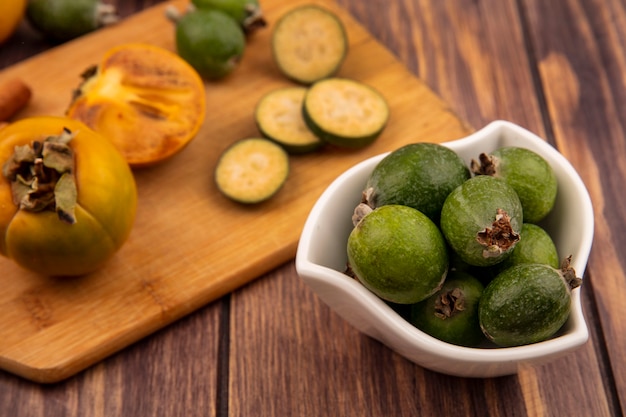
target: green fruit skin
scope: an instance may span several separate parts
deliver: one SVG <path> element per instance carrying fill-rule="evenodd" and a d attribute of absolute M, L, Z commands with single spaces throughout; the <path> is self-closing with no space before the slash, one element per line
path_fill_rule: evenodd
<path fill-rule="evenodd" d="M 368 214 L 358 223 L 349 236 L 347 244 L 347 254 L 350 267 L 360 282 L 367 288 L 382 299 L 399 304 L 411 304 L 424 300 L 440 288 L 447 272 L 448 258 L 444 239 L 436 225 L 422 213 L 410 207 L 397 205 L 388 205 L 376 209 Z"/>
<path fill-rule="evenodd" d="M 544 229 L 537 225 L 529 223 L 524 223 L 520 233 L 520 240 L 516 245 L 511 255 L 497 266 L 500 271 L 515 265 L 525 263 L 534 263 L 545 264 L 557 269 L 560 265 L 557 249 L 551 237 Z"/>
<path fill-rule="evenodd" d="M 27 6 L 26 15 L 31 25 L 47 37 L 59 41 L 66 41 L 80 36 L 90 32 L 96 29 L 100 26 L 96 16 L 96 9 L 101 2 L 98 0 L 29 0 Z"/>
<path fill-rule="evenodd" d="M 244 52 L 246 41 L 244 32 L 234 19 L 221 11 L 213 10 L 198 9 L 185 14 L 177 21 L 175 33 L 177 50 L 178 54 L 186 61 L 205 79 L 220 79 L 232 72 L 236 67 Z"/>
<path fill-rule="evenodd" d="M 196 7 L 202 9 L 212 9 L 219 10 L 227 14 L 237 21 L 240 25 L 244 24 L 246 19 L 256 10 L 260 8 L 258 0 L 192 0 L 192 4 Z"/>
<path fill-rule="evenodd" d="M 379 162 L 368 179 L 366 189 L 371 189 L 372 193 L 368 203 L 373 207 L 377 207 L 389 204 L 398 204 L 410 206 L 421 211 L 438 225 L 440 214 L 445 198 L 458 186 L 470 178 L 470 172 L 464 161 L 452 150 L 442 145 L 431 143 L 414 143 L 402 147 L 392 152 Z"/>
<path fill-rule="evenodd" d="M 413 325 L 428 334 L 440 340 L 457 345 L 471 347 L 477 346 L 485 339 L 479 324 L 478 313 L 479 301 L 484 288 L 481 282 L 473 276 L 463 272 L 450 271 L 447 276 L 443 286 L 439 291 L 427 299 L 412 306 L 410 320 Z M 436 300 L 444 294 L 451 292 L 455 289 L 460 290 L 463 298 L 463 309 L 455 311 L 450 317 L 443 317 L 436 315 Z"/>
<path fill-rule="evenodd" d="M 509 268 L 499 274 L 487 286 L 484 291 L 479 304 L 479 319 L 481 328 L 486 337 L 498 345 L 504 347 L 527 345 L 545 340 L 552 336 L 563 326 L 569 315 L 571 303 L 571 292 L 566 282 L 559 271 L 547 265 L 537 264 L 520 264 Z"/>
<path fill-rule="evenodd" d="M 536 153 L 528 149 L 517 147 L 503 147 L 491 153 L 497 160 L 496 176 L 503 178 L 518 194 L 524 211 L 524 220 L 529 223 L 536 223 L 543 219 L 553 208 L 556 198 L 558 186 L 555 173 L 546 160 Z"/>
<path fill-rule="evenodd" d="M 496 256 L 484 257 L 483 252 L 485 247 L 477 241 L 477 234 L 493 224 L 498 209 L 504 210 L 510 217 L 510 222 L 514 233 L 519 234 L 523 223 L 523 214 L 520 201 L 515 191 L 503 180 L 489 176 L 482 175 L 473 177 L 465 182 L 450 193 L 446 199 L 442 208 L 440 224 L 442 232 L 450 246 L 459 256 L 463 261 L 473 266 L 489 266 L 494 265 L 502 261 L 511 254 L 516 244 L 514 244 Z"/>

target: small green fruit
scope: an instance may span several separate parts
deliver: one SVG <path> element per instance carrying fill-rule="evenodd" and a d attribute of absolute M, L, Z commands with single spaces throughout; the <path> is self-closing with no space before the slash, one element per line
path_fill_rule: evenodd
<path fill-rule="evenodd" d="M 219 10 L 229 15 L 238 22 L 246 34 L 252 33 L 256 29 L 263 27 L 267 25 L 260 6 L 258 0 L 192 0 L 192 4 L 199 9 L 210 9 Z"/>
<path fill-rule="evenodd" d="M 387 205 L 369 212 L 358 222 L 348 238 L 347 247 L 348 263 L 352 272 L 361 283 L 380 298 L 397 304 L 411 304 L 426 299 L 440 288 L 445 278 L 448 266 L 448 257 L 444 239 L 436 225 L 422 213 L 410 207 L 398 205 Z"/>
<path fill-rule="evenodd" d="M 520 201 L 515 191 L 504 180 L 489 176 L 476 176 L 465 182 L 450 193 L 446 199 L 442 208 L 440 225 L 443 233 L 450 246 L 464 262 L 474 266 L 491 266 L 500 262 L 510 255 L 519 239 L 519 235 L 523 222 L 523 214 Z"/>
<path fill-rule="evenodd" d="M 547 265 L 537 264 L 520 264 L 509 268 L 499 274 L 485 288 L 479 306 L 479 319 L 481 328 L 486 337 L 500 346 L 514 346 L 530 344 L 545 340 L 552 336 L 561 328 L 568 318 L 571 306 L 571 290 L 581 284 L 581 280 L 575 276 L 574 270 L 570 267 L 568 259 L 562 269 L 558 270 Z"/>
<path fill-rule="evenodd" d="M 175 32 L 177 52 L 186 61 L 205 79 L 220 79 L 232 72 L 238 65 L 244 53 L 246 42 L 244 32 L 236 21 L 225 13 L 218 10 L 193 9 L 181 16 L 176 16 L 171 11 L 169 15 L 176 24 Z"/>
<path fill-rule="evenodd" d="M 26 14 L 28 20 L 31 25 L 49 39 L 59 42 L 67 41 L 91 32 L 101 27 L 115 23 L 119 20 L 115 7 L 98 0 L 29 0 L 27 5 Z"/>
<path fill-rule="evenodd" d="M 511 255 L 496 267 L 501 271 L 511 266 L 523 263 L 534 263 L 545 264 L 557 269 L 559 266 L 559 256 L 555 245 L 551 237 L 544 229 L 537 225 L 529 223 L 524 223 L 520 233 L 520 240 L 516 245 Z"/>
<path fill-rule="evenodd" d="M 431 143 L 414 143 L 402 147 L 390 153 L 379 162 L 369 177 L 364 193 L 364 202 L 373 208 L 389 204 L 398 204 L 410 206 L 421 211 L 438 225 L 441 209 L 446 198 L 455 188 L 470 178 L 470 172 L 462 159 L 452 150 L 442 145 Z"/>
<path fill-rule="evenodd" d="M 410 318 L 411 323 L 424 332 L 443 341 L 458 345 L 472 347 L 480 344 L 484 337 L 479 325 L 478 314 L 478 304 L 484 288 L 480 281 L 467 273 L 459 272 L 449 272 L 442 288 L 428 299 L 413 305 Z"/>
<path fill-rule="evenodd" d="M 472 171 L 479 175 L 489 175 L 503 179 L 518 193 L 524 212 L 524 221 L 528 223 L 536 223 L 543 219 L 553 208 L 557 193 L 557 183 L 556 176 L 548 162 L 538 154 L 528 149 L 517 147 L 503 147 L 488 155 L 484 153 L 479 156 L 480 162 L 472 161 Z"/>

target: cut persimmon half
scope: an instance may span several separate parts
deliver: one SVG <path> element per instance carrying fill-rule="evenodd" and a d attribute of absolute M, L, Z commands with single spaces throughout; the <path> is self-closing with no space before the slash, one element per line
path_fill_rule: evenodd
<path fill-rule="evenodd" d="M 81 121 L 110 140 L 126 159 L 131 167 L 147 166 L 160 162 L 178 153 L 195 137 L 205 119 L 205 91 L 203 81 L 195 70 L 175 53 L 153 45 L 130 43 L 114 47 L 105 53 L 100 63 L 83 74 L 84 80 L 77 89 L 67 112 L 67 116 Z"/>

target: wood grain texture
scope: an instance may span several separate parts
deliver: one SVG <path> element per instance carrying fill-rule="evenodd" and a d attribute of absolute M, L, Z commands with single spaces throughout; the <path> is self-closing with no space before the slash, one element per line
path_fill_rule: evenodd
<path fill-rule="evenodd" d="M 626 324 L 623 319 L 626 314 L 626 305 L 620 301 L 626 299 L 626 267 L 622 249 L 626 243 L 623 231 L 626 227 L 626 206 L 623 195 L 626 178 L 626 143 L 624 139 L 626 116 L 623 110 L 626 103 L 623 75 L 626 70 L 626 53 L 623 47 L 626 37 L 623 24 L 626 18 L 623 2 L 608 1 L 603 3 L 567 1 L 556 3 L 528 1 L 528 13 L 539 68 L 558 149 L 572 162 L 590 191 L 596 217 L 594 247 L 589 262 L 588 284 L 595 298 L 595 304 L 612 371 L 607 377 L 614 379 L 620 409 L 626 410 L 626 374 L 623 367 L 626 362 Z M 567 25 L 553 25 L 554 19 L 571 23 Z"/>
<path fill-rule="evenodd" d="M 620 254 L 626 230 L 622 193 L 626 185 L 624 173 L 624 98 L 623 77 L 626 52 L 626 11 L 620 0 L 565 0 L 549 2 L 534 0 L 395 0 L 338 0 L 377 39 L 468 123 L 477 128 L 498 117 L 512 120 L 548 139 L 574 164 L 590 190 L 596 214 L 596 235 L 582 293 L 583 309 L 590 326 L 590 343 L 552 364 L 525 368 L 516 376 L 491 379 L 465 379 L 436 374 L 408 362 L 379 343 L 358 333 L 330 310 L 299 280 L 290 261 L 213 303 L 61 383 L 41 386 L 0 371 L 0 416 L 168 415 L 203 416 L 307 416 L 311 415 L 370 416 L 460 415 L 465 416 L 619 416 L 625 413 L 626 329 L 623 322 L 624 270 Z M 14 43 L 0 49 L 0 67 L 48 47 L 42 40 L 26 36 L 25 51 Z M 117 1 L 128 15 L 159 0 Z M 45 308 L 40 316 L 45 324 Z"/>
<path fill-rule="evenodd" d="M 396 148 L 411 141 L 429 140 L 437 142 L 463 137 L 469 130 L 439 98 L 409 72 L 344 11 L 329 3 L 345 24 L 351 49 L 338 75 L 361 80 L 384 93 L 393 115 L 383 134 L 372 146 L 356 151 L 325 150 L 291 160 L 290 178 L 276 197 L 261 205 L 246 207 L 230 202 L 218 192 L 212 180 L 212 171 L 219 154 L 236 139 L 258 135 L 253 117 L 254 107 L 262 95 L 270 90 L 290 84 L 273 65 L 270 47 L 271 26 L 249 39 L 244 60 L 232 75 L 220 82 L 207 83 L 207 118 L 196 139 L 176 157 L 155 167 L 135 171 L 139 197 L 137 219 L 130 238 L 114 259 L 101 270 L 80 279 L 60 282 L 25 272 L 6 259 L 0 260 L 6 290 L 0 298 L 0 312 L 12 325 L 0 327 L 0 366 L 25 377 L 44 382 L 55 382 L 78 371 L 266 272 L 293 257 L 301 227 L 317 196 L 339 173 L 368 156 Z M 37 94 L 20 117 L 45 114 L 62 115 L 80 71 L 99 59 L 109 47 L 131 40 L 147 42 L 173 50 L 173 27 L 165 18 L 163 5 L 131 17 L 119 24 L 59 47 L 3 71 L 0 78 L 19 75 Z M 264 10 L 271 22 L 297 4 L 266 1 Z M 425 115 L 424 120 L 414 120 L 407 116 L 416 111 Z M 173 4 L 180 9 L 187 3 L 180 1 Z"/>

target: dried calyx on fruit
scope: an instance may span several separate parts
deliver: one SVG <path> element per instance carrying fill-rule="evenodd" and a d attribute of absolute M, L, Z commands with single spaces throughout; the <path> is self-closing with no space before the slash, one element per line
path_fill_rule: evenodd
<path fill-rule="evenodd" d="M 492 257 L 497 257 L 511 248 L 520 240 L 520 235 L 513 230 L 510 217 L 504 210 L 497 208 L 496 213 L 495 220 L 492 225 L 477 233 L 477 241 L 484 246 L 483 255 L 485 258 Z"/>
<path fill-rule="evenodd" d="M 3 165 L 3 175 L 10 181 L 13 200 L 16 206 L 23 210 L 37 212 L 48 210 L 56 212 L 60 220 L 73 225 L 76 221 L 74 210 L 76 205 L 77 191 L 74 170 L 75 165 L 73 152 L 69 144 L 73 137 L 72 132 L 66 127 L 60 135 L 48 136 L 44 141 L 34 141 L 30 144 L 15 147 L 14 155 Z"/>

